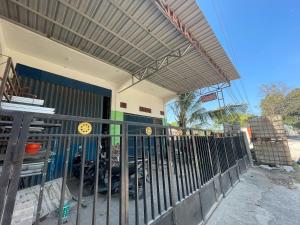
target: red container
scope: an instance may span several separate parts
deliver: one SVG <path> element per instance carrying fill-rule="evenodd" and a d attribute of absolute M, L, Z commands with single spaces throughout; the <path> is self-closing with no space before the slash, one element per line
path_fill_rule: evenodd
<path fill-rule="evenodd" d="M 25 148 L 25 152 L 29 154 L 36 154 L 39 150 L 40 152 L 41 147 L 41 144 L 37 143 L 28 143 Z"/>

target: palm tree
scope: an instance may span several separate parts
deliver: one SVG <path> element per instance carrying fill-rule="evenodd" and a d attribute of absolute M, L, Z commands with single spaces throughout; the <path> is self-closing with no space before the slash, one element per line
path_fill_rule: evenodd
<path fill-rule="evenodd" d="M 246 112 L 247 108 L 245 104 L 232 105 L 228 105 L 211 111 L 207 111 L 202 105 L 195 92 L 186 92 L 188 93 L 180 94 L 178 97 L 170 106 L 171 110 L 173 111 L 174 115 L 179 127 L 200 127 L 207 123 L 207 121 L 212 120 L 217 120 L 223 123 L 227 121 L 238 113 Z"/>

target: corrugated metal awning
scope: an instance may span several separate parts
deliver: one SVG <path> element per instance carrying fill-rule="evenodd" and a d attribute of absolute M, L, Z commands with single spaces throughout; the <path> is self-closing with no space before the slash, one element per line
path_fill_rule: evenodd
<path fill-rule="evenodd" d="M 84 1 L 70 0 L 5 0 L 0 8 L 1 17 L 14 22 L 51 39 L 129 72 L 140 80 L 146 79 L 156 84 L 175 92 L 180 93 L 232 80 L 239 77 L 234 67 L 216 38 L 212 30 L 194 0 L 187 0 L 183 1 L 169 0 L 162 2 L 158 0 L 125 0 L 121 1 L 113 0 L 88 0 Z M 186 36 L 181 33 L 163 11 L 158 9 L 162 6 L 166 7 L 172 11 L 193 37 L 200 46 L 200 52 Z"/>

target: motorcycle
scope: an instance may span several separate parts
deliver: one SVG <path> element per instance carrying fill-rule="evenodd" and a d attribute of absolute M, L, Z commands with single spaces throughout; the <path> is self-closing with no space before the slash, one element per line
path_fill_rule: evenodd
<path fill-rule="evenodd" d="M 83 191 L 83 195 L 86 196 L 90 195 L 94 193 L 95 180 L 96 172 L 96 161 L 92 160 L 85 160 L 84 166 Z M 99 172 L 98 193 L 102 194 L 106 194 L 108 190 L 108 161 L 105 153 L 101 153 L 99 159 Z M 121 175 L 120 166 L 112 166 L 111 171 L 111 193 L 113 194 L 119 192 L 121 187 Z M 135 180 L 136 172 L 135 161 L 130 161 L 129 159 L 128 165 L 129 187 L 129 197 L 135 199 Z M 73 159 L 72 170 L 73 176 L 80 179 L 82 159 L 80 151 L 78 152 Z M 143 170 L 142 161 L 138 159 L 137 167 L 138 175 L 137 173 L 138 196 L 140 198 L 142 197 L 143 189 Z M 147 174 L 146 170 L 146 179 L 148 182 Z"/>

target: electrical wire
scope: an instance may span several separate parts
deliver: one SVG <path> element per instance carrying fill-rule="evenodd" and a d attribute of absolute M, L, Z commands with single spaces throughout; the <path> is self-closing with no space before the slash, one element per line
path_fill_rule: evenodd
<path fill-rule="evenodd" d="M 235 52 L 234 48 L 230 40 L 228 33 L 226 32 L 226 28 L 223 22 L 224 20 L 221 19 L 222 14 L 220 9 L 219 11 L 216 4 L 214 0 L 211 0 L 215 14 L 222 32 L 225 40 L 225 43 L 231 51 L 232 55 L 232 58 L 236 65 L 238 65 L 238 59 Z M 240 85 L 241 83 L 241 88 L 243 92 L 244 96 L 241 93 L 238 86 L 236 87 L 238 94 L 242 100 L 243 102 L 245 96 L 245 101 L 249 106 L 249 107 L 251 111 L 251 106 L 249 100 L 245 87 L 241 79 L 239 79 Z M 236 97 L 234 97 L 235 99 L 236 101 Z M 235 94 L 230 94 L 233 95 Z M 218 12 L 220 11 L 220 13 Z"/>

